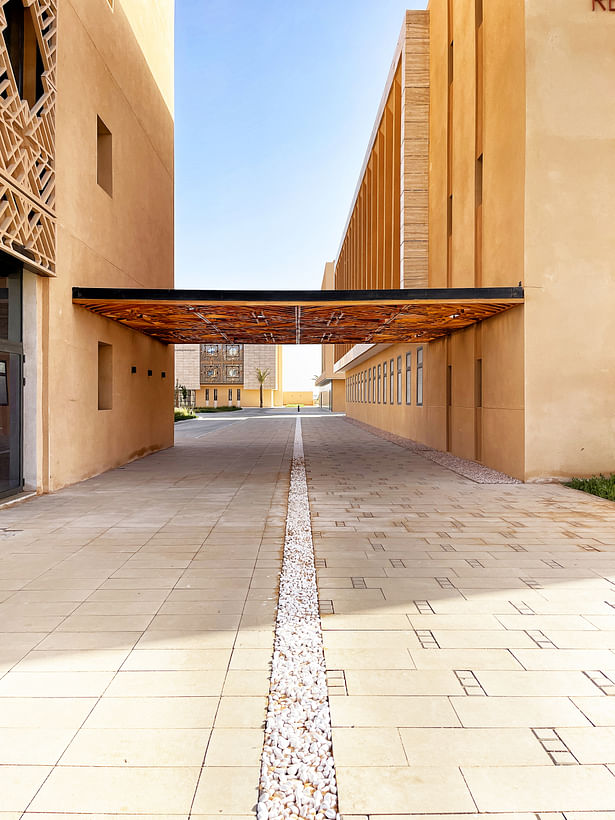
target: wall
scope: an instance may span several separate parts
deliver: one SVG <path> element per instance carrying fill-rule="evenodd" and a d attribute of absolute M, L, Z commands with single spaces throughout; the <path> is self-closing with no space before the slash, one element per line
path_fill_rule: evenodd
<path fill-rule="evenodd" d="M 299 404 L 306 406 L 313 406 L 314 403 L 312 391 L 284 391 L 283 396 L 283 406 L 290 406 Z"/>
<path fill-rule="evenodd" d="M 557 5 L 529 0 L 525 4 L 525 23 L 527 35 L 527 69 L 526 274 L 526 400 L 527 428 L 525 452 L 528 479 L 596 474 L 615 470 L 615 349 L 613 339 L 615 308 L 614 268 L 615 158 L 615 101 L 611 84 L 615 69 L 615 14 L 591 9 L 591 4 L 574 0 L 558 0 Z"/>
<path fill-rule="evenodd" d="M 152 14 L 142 14 L 142 0 L 116 0 L 113 12 L 107 2 L 77 3 L 66 0 L 60 4 L 58 19 L 58 93 L 56 123 L 57 173 L 57 279 L 44 281 L 41 304 L 48 321 L 42 332 L 48 371 L 47 411 L 43 408 L 44 421 L 43 442 L 48 442 L 38 488 L 52 490 L 173 444 L 173 349 L 72 305 L 72 286 L 173 287 L 173 144 L 172 85 L 168 82 L 173 33 L 171 0 L 156 0 Z M 113 135 L 113 193 L 112 197 L 96 182 L 96 116 L 100 116 Z M 98 411 L 97 386 L 98 341 L 113 345 L 113 408 Z M 164 65 L 162 91 L 149 69 L 152 64 Z M 134 31 L 126 12 L 140 23 Z"/>
<path fill-rule="evenodd" d="M 178 384 L 192 390 L 198 390 L 200 387 L 200 344 L 174 345 L 175 367 L 174 385 Z"/>

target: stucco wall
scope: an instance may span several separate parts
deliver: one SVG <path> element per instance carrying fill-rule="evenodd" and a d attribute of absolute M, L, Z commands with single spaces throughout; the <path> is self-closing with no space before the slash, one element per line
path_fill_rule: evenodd
<path fill-rule="evenodd" d="M 615 97 L 612 90 L 615 71 L 615 13 L 591 10 L 591 4 L 574 0 L 558 0 L 557 4 L 526 0 L 527 69 L 526 270 L 526 400 L 527 430 L 525 452 L 528 479 L 593 474 L 615 470 L 615 347 L 612 340 L 615 327 L 615 232 L 612 225 L 615 212 Z"/>
<path fill-rule="evenodd" d="M 126 15 L 127 10 L 133 18 L 143 4 L 138 0 L 116 0 L 113 13 L 107 3 L 59 2 L 58 27 L 57 172 L 57 278 L 41 283 L 44 359 L 39 366 L 48 373 L 48 388 L 42 399 L 44 455 L 38 489 L 53 490 L 173 443 L 173 349 L 72 305 L 72 286 L 173 287 L 173 144 L 172 89 L 168 81 L 172 48 L 172 0 L 156 0 L 154 14 L 143 13 L 135 30 Z M 113 193 L 112 197 L 96 183 L 97 115 L 113 134 Z M 113 345 L 113 407 L 108 410 L 98 410 L 97 366 L 99 341 Z M 154 63 L 166 78 L 162 91 L 149 67 Z M 168 26 L 160 27 L 161 13 Z"/>

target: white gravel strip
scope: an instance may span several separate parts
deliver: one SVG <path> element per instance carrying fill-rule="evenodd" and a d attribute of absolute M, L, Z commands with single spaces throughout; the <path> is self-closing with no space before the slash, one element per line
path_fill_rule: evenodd
<path fill-rule="evenodd" d="M 300 419 L 297 419 L 291 472 L 283 563 L 280 579 L 279 600 L 267 719 L 261 769 L 259 801 L 257 807 L 257 820 L 273 818 L 304 818 L 312 820 L 338 820 L 336 779 L 331 740 L 331 724 L 326 682 L 322 634 L 319 610 L 309 505 Z"/>

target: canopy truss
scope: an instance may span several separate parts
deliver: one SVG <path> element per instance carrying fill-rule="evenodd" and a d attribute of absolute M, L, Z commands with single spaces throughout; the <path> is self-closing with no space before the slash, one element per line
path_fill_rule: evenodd
<path fill-rule="evenodd" d="M 414 289 L 339 291 L 236 291 L 73 288 L 73 302 L 95 313 L 167 343 L 180 344 L 213 342 L 251 344 L 391 343 L 433 340 L 469 326 L 523 303 L 523 288 Z"/>

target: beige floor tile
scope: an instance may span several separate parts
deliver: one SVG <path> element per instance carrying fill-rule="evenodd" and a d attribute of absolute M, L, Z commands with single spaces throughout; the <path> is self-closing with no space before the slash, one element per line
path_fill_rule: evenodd
<path fill-rule="evenodd" d="M 264 740 L 264 733 L 262 729 L 242 728 L 219 728 L 217 724 L 212 732 L 205 760 L 205 766 L 224 767 L 244 766 L 257 767 L 260 762 Z"/>
<path fill-rule="evenodd" d="M 335 669 L 393 670 L 407 670 L 414 669 L 414 664 L 408 650 L 404 648 L 385 648 L 379 649 L 325 649 L 326 668 Z"/>
<path fill-rule="evenodd" d="M 615 670 L 615 653 L 605 649 L 591 649 L 587 650 L 575 649 L 515 649 L 511 650 L 514 655 L 527 670 Z"/>
<path fill-rule="evenodd" d="M 37 645 L 37 650 L 55 651 L 60 650 L 108 650 L 131 649 L 141 636 L 141 632 L 59 632 L 54 632 Z"/>
<path fill-rule="evenodd" d="M 203 697 L 199 696 L 185 697 L 148 697 L 144 696 L 124 697 L 113 697 L 105 696 L 98 701 L 84 725 L 87 728 L 105 728 L 200 729 L 212 727 L 219 697 Z"/>
<path fill-rule="evenodd" d="M 558 734 L 573 754 L 581 764 L 615 764 L 615 727 L 592 727 L 590 728 L 558 728 Z"/>
<path fill-rule="evenodd" d="M 253 814 L 258 797 L 259 767 L 216 767 L 210 766 L 203 769 L 192 809 L 192 814 Z"/>
<path fill-rule="evenodd" d="M 468 670 L 520 670 L 524 668 L 508 649 L 441 649 L 437 650 L 431 649 L 411 649 L 410 653 L 417 669 Z"/>
<path fill-rule="evenodd" d="M 236 630 L 231 630 L 214 631 L 216 630 L 197 631 L 175 630 L 154 630 L 148 629 L 142 635 L 136 646 L 139 650 L 144 649 L 158 650 L 169 649 L 231 649 L 235 643 Z"/>
<path fill-rule="evenodd" d="M 346 668 L 346 684 L 349 695 L 428 695 L 432 696 L 447 695 L 463 695 L 464 691 L 456 676 L 452 672 L 446 671 L 389 669 L 380 671 L 359 671 Z M 344 668 L 339 666 L 331 666 L 331 668 Z"/>
<path fill-rule="evenodd" d="M 240 696 L 244 695 L 249 696 L 269 694 L 270 674 L 268 671 L 258 671 L 232 670 L 227 673 L 223 691 L 223 696 Z"/>
<path fill-rule="evenodd" d="M 529 729 L 476 729 L 454 728 L 443 729 L 433 728 L 403 728 L 399 731 L 409 764 L 415 766 L 490 766 L 523 765 L 552 765 L 552 761 L 533 734 Z"/>
<path fill-rule="evenodd" d="M 483 812 L 516 811 L 551 812 L 593 810 L 610 810 L 615 804 L 615 778 L 606 768 L 597 766 L 566 766 L 540 767 L 515 767 L 463 768 L 463 774 L 479 810 Z"/>
<path fill-rule="evenodd" d="M 419 643 L 415 632 L 411 631 L 341 631 L 330 630 L 323 633 L 324 648 L 328 650 L 373 649 L 402 649 L 412 647 L 417 647 Z"/>
<path fill-rule="evenodd" d="M 78 672 L 9 672 L 0 681 L 0 697 L 46 697 L 50 698 L 59 697 L 96 697 L 102 694 L 109 684 L 113 677 L 113 672 Z"/>
<path fill-rule="evenodd" d="M 249 696 L 240 697 L 230 696 L 224 696 L 220 700 L 215 720 L 215 726 L 225 728 L 261 728 L 265 723 L 267 705 L 267 697 Z"/>
<path fill-rule="evenodd" d="M 399 730 L 392 728 L 335 728 L 333 732 L 333 749 L 336 766 L 354 767 L 377 766 L 407 766 L 407 761 L 399 734 Z"/>
<path fill-rule="evenodd" d="M 615 727 L 615 698 L 601 697 L 574 697 L 573 702 L 590 721 L 596 726 L 611 726 Z"/>
<path fill-rule="evenodd" d="M 535 615 L 507 614 L 505 615 L 497 615 L 497 619 L 506 629 L 537 630 L 582 630 L 589 631 L 597 629 L 593 624 L 593 618 L 585 618 L 580 615 L 573 615 L 569 614 L 559 615 Z"/>
<path fill-rule="evenodd" d="M 58 632 L 109 632 L 116 631 L 120 632 L 139 631 L 145 630 L 152 619 L 152 615 L 76 615 L 68 616 L 58 627 Z"/>
<path fill-rule="evenodd" d="M 79 697 L 75 698 L 41 697 L 5 697 L 0 699 L 0 726 L 8 728 L 18 727 L 49 729 L 76 728 L 80 726 L 97 702 L 96 698 Z"/>
<path fill-rule="evenodd" d="M 219 695 L 223 687 L 225 673 L 221 670 L 208 671 L 121 671 L 116 675 L 105 694 L 111 697 L 168 697 L 191 696 L 206 696 Z"/>
<path fill-rule="evenodd" d="M 405 813 L 432 812 L 471 812 L 476 808 L 458 769 L 439 767 L 392 767 L 337 767 L 340 813 L 345 814 Z"/>
<path fill-rule="evenodd" d="M 418 614 L 416 612 L 408 614 L 409 620 L 413 628 L 417 629 L 466 631 L 471 630 L 479 630 L 481 631 L 501 628 L 500 619 L 496 620 L 495 616 L 474 613 L 455 615 L 433 614 Z M 523 629 L 526 627 L 514 627 L 517 629 Z"/>
<path fill-rule="evenodd" d="M 476 676 L 489 696 L 515 696 L 522 692 L 524 696 L 597 696 L 601 694 L 600 690 L 581 672 L 571 670 L 562 672 L 558 671 L 477 671 Z"/>
<path fill-rule="evenodd" d="M 130 727 L 132 728 L 81 728 L 62 757 L 58 765 L 75 766 L 97 766 L 190 767 L 202 765 L 210 733 L 209 729 L 148 729 Z"/>
<path fill-rule="evenodd" d="M 590 723 L 569 699 L 561 697 L 453 697 L 451 702 L 463 726 L 471 728 L 508 727 L 522 727 L 586 726 Z"/>
<path fill-rule="evenodd" d="M 254 630 L 240 629 L 237 633 L 237 638 L 235 644 L 235 649 L 260 649 L 273 650 L 274 635 L 275 635 L 273 628 L 268 629 Z"/>
<path fill-rule="evenodd" d="M 238 648 L 234 649 L 230 661 L 229 669 L 234 670 L 257 670 L 270 672 L 273 650 L 272 646 L 264 649 L 242 649 Z"/>
<path fill-rule="evenodd" d="M 57 672 L 80 671 L 118 671 L 128 656 L 130 650 L 126 648 L 117 650 L 33 650 L 14 667 L 14 672 Z"/>
<path fill-rule="evenodd" d="M 89 767 L 72 767 L 64 766 L 55 768 L 29 807 L 31 811 L 53 812 L 122 814 L 127 813 L 176 814 L 187 814 L 200 772 L 198 767 L 187 768 Z"/>
<path fill-rule="evenodd" d="M 2 809 L 8 812 L 23 812 L 30 802 L 51 770 L 49 766 L 38 766 L 21 765 L 17 766 L 0 766 L 0 792 Z"/>
<path fill-rule="evenodd" d="M 123 666 L 123 671 L 142 671 L 163 670 L 180 671 L 203 670 L 227 670 L 231 653 L 231 649 L 134 649 L 127 658 Z"/>
<path fill-rule="evenodd" d="M 501 629 L 488 630 L 433 630 L 435 638 L 442 649 L 459 649 L 466 648 L 492 649 L 505 648 L 532 647 L 536 644 L 525 632 Z"/>
<path fill-rule="evenodd" d="M 0 765 L 54 765 L 58 760 L 75 734 L 75 728 L 29 728 L 23 727 L 0 728 Z M 0 806 L 2 801 L 0 796 Z"/>
<path fill-rule="evenodd" d="M 615 630 L 595 630 L 591 631 L 575 630 L 570 630 L 566 631 L 560 630 L 544 630 L 547 637 L 552 642 L 560 649 L 577 649 L 584 650 L 615 649 Z"/>
<path fill-rule="evenodd" d="M 446 697 L 400 697 L 355 696 L 351 697 L 331 697 L 330 704 L 333 727 L 378 727 L 451 726 L 460 726 L 460 721 Z"/>
<path fill-rule="evenodd" d="M 210 630 L 223 631 L 237 629 L 241 616 L 232 614 L 216 615 L 211 615 L 158 615 L 154 617 L 149 625 L 150 629 L 157 630 L 184 630 L 193 631 Z"/>
<path fill-rule="evenodd" d="M 390 615 L 364 614 L 356 613 L 358 614 L 330 615 L 326 615 L 322 617 L 322 626 L 323 630 L 349 630 L 353 631 L 362 630 L 398 630 L 407 631 L 409 623 L 407 619 L 404 615 L 396 614 Z M 327 599 L 326 593 L 320 599 Z"/>

